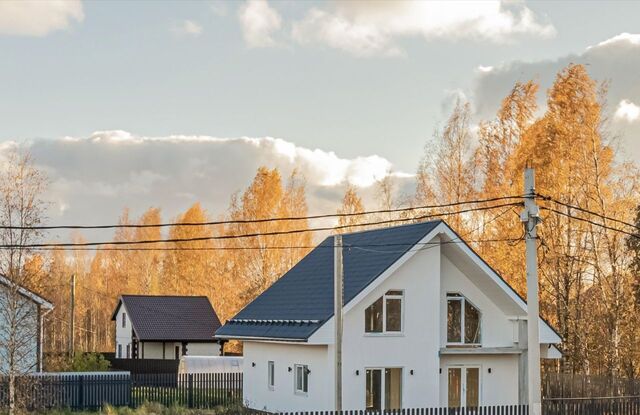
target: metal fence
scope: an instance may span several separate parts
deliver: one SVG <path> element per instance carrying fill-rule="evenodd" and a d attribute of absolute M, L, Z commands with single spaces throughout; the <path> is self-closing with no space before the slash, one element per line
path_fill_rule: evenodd
<path fill-rule="evenodd" d="M 123 373 L 89 374 L 61 374 L 23 376 L 16 378 L 15 404 L 19 407 L 30 411 L 43 410 L 54 408 L 68 408 L 73 410 L 90 409 L 99 409 L 105 405 L 137 407 L 146 402 L 156 402 L 168 406 L 178 405 L 193 408 L 206 409 L 221 405 L 232 406 L 242 404 L 242 373 L 182 374 L 135 374 Z M 9 380 L 5 377 L 0 379 L 0 407 L 9 407 Z"/>
<path fill-rule="evenodd" d="M 548 399 L 543 401 L 543 415 L 636 415 L 640 414 L 640 396 L 630 396 L 628 397 L 582 398 L 564 399 Z"/>
<path fill-rule="evenodd" d="M 542 381 L 543 391 L 543 398 L 547 399 L 560 398 L 587 398 L 610 397 L 620 397 L 624 396 L 629 397 L 640 396 L 640 379 L 633 379 L 615 378 L 603 376 L 595 376 L 576 374 L 552 373 L 546 373 Z"/>
<path fill-rule="evenodd" d="M 147 359 L 121 359 L 109 356 L 105 356 L 107 360 L 109 360 L 111 364 L 111 370 L 120 371 L 127 371 L 133 374 L 165 374 L 170 373 L 177 374 L 180 360 Z"/>

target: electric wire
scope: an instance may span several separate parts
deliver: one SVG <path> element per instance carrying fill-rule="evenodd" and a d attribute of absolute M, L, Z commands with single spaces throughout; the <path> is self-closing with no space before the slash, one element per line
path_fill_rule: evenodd
<path fill-rule="evenodd" d="M 409 222 L 455 215 L 472 212 L 488 210 L 510 206 L 522 206 L 522 203 L 511 203 L 477 207 L 448 212 L 440 212 L 412 217 L 391 219 L 372 222 L 367 222 L 334 226 L 330 226 L 266 232 L 257 232 L 234 235 L 203 236 L 199 237 L 180 238 L 158 239 L 126 241 L 79 242 L 75 243 L 44 243 L 22 244 L 6 244 L 0 245 L 0 249 L 36 248 L 73 247 L 77 247 L 125 245 L 194 242 L 217 240 L 228 240 L 259 237 L 297 234 L 309 232 L 330 231 L 334 231 L 342 229 L 357 228 L 403 222 Z"/>

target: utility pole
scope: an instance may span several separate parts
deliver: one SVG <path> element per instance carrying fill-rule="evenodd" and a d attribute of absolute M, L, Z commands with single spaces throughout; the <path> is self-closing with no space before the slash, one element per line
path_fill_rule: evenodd
<path fill-rule="evenodd" d="M 334 306 L 335 328 L 335 400 L 335 411 L 342 411 L 342 345 L 343 323 L 343 260 L 342 235 L 334 235 Z"/>
<path fill-rule="evenodd" d="M 524 174 L 524 209 L 521 214 L 521 220 L 525 227 L 526 255 L 527 299 L 527 326 L 528 392 L 529 414 L 534 415 L 541 415 L 541 381 L 540 358 L 539 327 L 539 313 L 537 247 L 537 225 L 540 221 L 539 209 L 535 200 L 535 169 L 526 167 Z"/>
<path fill-rule="evenodd" d="M 75 316 L 75 292 L 76 278 L 75 274 L 71 274 L 70 297 L 70 315 L 69 338 L 69 357 L 73 359 L 74 351 L 74 338 Z"/>

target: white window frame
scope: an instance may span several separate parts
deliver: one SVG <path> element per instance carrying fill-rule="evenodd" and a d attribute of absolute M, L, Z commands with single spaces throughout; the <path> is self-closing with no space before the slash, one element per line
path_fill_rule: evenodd
<path fill-rule="evenodd" d="M 473 347 L 481 346 L 483 337 L 482 335 L 483 331 L 482 322 L 482 313 L 479 307 L 477 307 L 474 303 L 470 301 L 463 295 L 459 293 L 447 293 L 446 298 L 446 307 L 447 311 L 446 316 L 446 345 L 449 346 L 475 346 Z M 461 342 L 450 342 L 448 338 L 448 304 L 449 300 L 461 301 Z M 465 340 L 466 333 L 465 332 L 465 303 L 467 302 L 477 310 L 479 315 L 479 319 L 478 326 L 479 324 L 480 343 L 466 343 Z"/>
<path fill-rule="evenodd" d="M 405 290 L 399 289 L 389 289 L 385 291 L 382 297 L 382 332 L 367 332 L 365 324 L 365 336 L 400 336 L 404 335 L 404 318 L 405 314 L 404 309 L 404 298 Z M 400 299 L 400 310 L 401 314 L 400 319 L 400 324 L 401 326 L 399 331 L 387 331 L 387 313 L 386 300 L 389 299 Z M 403 294 L 386 294 L 390 291 L 398 291 Z M 381 297 L 377 297 L 374 302 L 368 305 L 365 309 L 365 314 L 367 309 Z"/>
<path fill-rule="evenodd" d="M 404 409 L 403 408 L 405 388 L 405 368 L 401 366 L 388 366 L 386 367 L 365 367 L 364 373 L 365 377 L 365 401 L 364 403 L 366 407 L 366 374 L 368 370 L 381 370 L 381 385 L 380 383 L 381 391 L 380 390 L 382 400 L 381 404 L 384 408 L 386 401 L 385 397 L 386 387 L 386 369 L 401 369 L 400 386 L 401 390 L 400 403 L 400 410 Z M 383 412 L 388 411 L 394 411 L 390 409 L 382 408 L 381 409 Z"/>
<path fill-rule="evenodd" d="M 275 362 L 273 361 L 268 361 L 267 364 L 268 371 L 267 376 L 268 377 L 267 381 L 268 389 L 270 390 L 274 390 L 275 386 Z"/>
<path fill-rule="evenodd" d="M 307 365 L 303 364 L 294 364 L 294 391 L 296 395 L 308 396 L 309 384 L 309 380 L 308 382 L 310 372 Z M 303 374 L 302 383 L 302 389 L 298 389 L 298 370 L 301 369 Z M 306 379 L 306 384 L 304 383 Z M 306 386 L 306 391 L 305 389 Z"/>
<path fill-rule="evenodd" d="M 448 399 L 449 393 L 449 388 L 448 377 L 449 369 L 454 369 L 456 368 L 461 370 L 461 404 L 460 408 L 466 408 L 467 382 L 467 369 L 478 368 L 478 402 L 478 407 L 482 406 L 482 399 L 483 377 L 482 365 L 476 364 L 464 365 L 458 364 L 446 365 L 446 372 L 445 372 L 447 379 L 447 400 L 446 405 L 449 405 Z"/>
<path fill-rule="evenodd" d="M 122 344 L 117 344 L 117 358 L 123 358 L 122 353 Z"/>

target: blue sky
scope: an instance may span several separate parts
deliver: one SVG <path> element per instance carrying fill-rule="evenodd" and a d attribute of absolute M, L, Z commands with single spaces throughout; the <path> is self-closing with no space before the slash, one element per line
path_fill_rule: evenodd
<path fill-rule="evenodd" d="M 445 118 L 453 98 L 461 95 L 473 101 L 477 119 L 490 116 L 514 80 L 538 79 L 545 91 L 559 68 L 571 61 L 588 63 L 595 78 L 612 80 L 611 115 L 627 156 L 640 159 L 640 107 L 640 20 L 640 2 L 545 2 L 429 3 L 252 1 L 248 2 L 96 1 L 9 2 L 0 2 L 0 114 L 0 139 L 8 143 L 29 140 L 37 156 L 39 146 L 48 148 L 40 161 L 57 183 L 78 180 L 65 166 L 80 163 L 73 157 L 111 157 L 87 188 L 95 188 L 97 184 L 119 188 L 138 177 L 168 176 L 195 161 L 188 147 L 193 140 L 183 140 L 159 159 L 166 160 L 166 171 L 122 156 L 119 151 L 105 151 L 105 145 L 122 145 L 123 137 L 156 137 L 144 144 L 157 150 L 166 136 L 249 137 L 279 137 L 300 151 L 308 150 L 307 158 L 276 150 L 277 165 L 307 163 L 310 187 L 319 187 L 317 209 L 329 207 L 340 183 L 315 176 L 313 149 L 324 157 L 334 151 L 336 160 L 362 167 L 356 160 L 376 156 L 370 165 L 400 174 L 414 173 L 426 141 Z M 151 205 L 167 206 L 169 216 L 187 207 L 191 200 L 203 199 L 212 212 L 220 213 L 228 202 L 229 192 L 244 187 L 261 159 L 274 160 L 265 154 L 240 162 L 246 170 L 225 172 L 238 180 L 218 186 L 219 177 L 207 178 L 220 192 L 196 193 L 181 198 L 172 190 L 172 201 L 156 194 L 140 200 L 115 191 L 98 218 L 110 223 L 125 204 L 139 210 Z M 70 190 L 54 194 L 64 219 L 89 219 L 74 208 L 81 195 Z M 216 141 L 202 151 L 225 155 L 231 145 L 247 145 L 247 141 Z M 87 154 L 68 150 L 83 140 L 96 144 L 82 146 Z M 95 131 L 107 131 L 97 145 Z"/>

